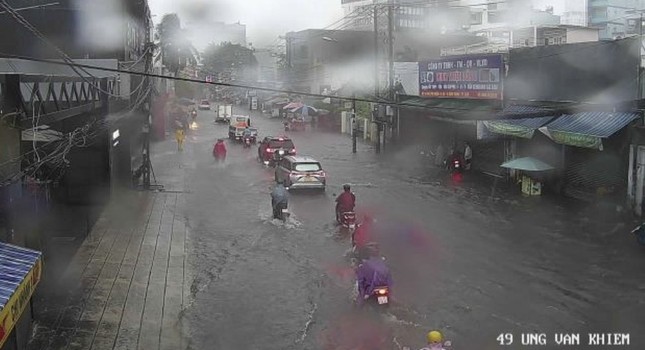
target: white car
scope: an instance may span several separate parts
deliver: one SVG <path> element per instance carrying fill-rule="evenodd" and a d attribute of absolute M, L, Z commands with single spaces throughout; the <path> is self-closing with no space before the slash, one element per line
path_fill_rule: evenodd
<path fill-rule="evenodd" d="M 209 110 L 211 109 L 210 102 L 207 100 L 202 100 L 198 106 L 198 109 L 203 110 Z"/>

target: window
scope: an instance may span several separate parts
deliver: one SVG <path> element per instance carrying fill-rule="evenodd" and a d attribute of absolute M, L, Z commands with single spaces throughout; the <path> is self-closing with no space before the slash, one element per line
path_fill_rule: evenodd
<path fill-rule="evenodd" d="M 296 163 L 295 166 L 294 170 L 296 171 L 305 172 L 311 172 L 318 171 L 322 170 L 322 169 L 319 163 Z"/>
<path fill-rule="evenodd" d="M 268 147 L 273 149 L 280 148 L 292 149 L 295 148 L 294 143 L 290 140 L 282 140 L 284 141 L 276 140 L 273 140 L 269 141 Z"/>

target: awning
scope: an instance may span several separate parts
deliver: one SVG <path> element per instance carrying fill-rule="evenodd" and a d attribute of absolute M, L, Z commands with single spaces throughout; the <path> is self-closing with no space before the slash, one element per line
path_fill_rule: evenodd
<path fill-rule="evenodd" d="M 524 118 L 541 117 L 551 116 L 555 115 L 554 110 L 542 107 L 531 106 L 527 105 L 509 105 L 504 108 L 501 112 L 496 115 L 498 119 Z"/>
<path fill-rule="evenodd" d="M 632 112 L 585 112 L 575 114 L 563 115 L 539 129 L 557 143 L 573 146 L 598 149 L 602 151 L 602 139 L 609 137 L 629 124 L 633 121 L 639 118 L 639 114 Z"/>
<path fill-rule="evenodd" d="M 483 121 L 488 130 L 495 133 L 530 139 L 533 137 L 535 130 L 545 125 L 553 120 L 554 116 L 548 116 L 546 117 L 513 119 Z"/>
<path fill-rule="evenodd" d="M 28 305 L 36 286 L 40 280 L 42 268 L 41 252 L 28 249 L 4 243 L 0 243 L 0 331 L 0 349 L 3 346 L 27 305 Z"/>

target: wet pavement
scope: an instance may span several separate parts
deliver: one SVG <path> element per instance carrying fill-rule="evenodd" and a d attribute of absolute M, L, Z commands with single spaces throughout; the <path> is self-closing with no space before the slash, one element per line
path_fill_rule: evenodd
<path fill-rule="evenodd" d="M 581 333 L 582 346 L 567 346 L 586 350 L 587 332 L 630 332 L 632 349 L 645 347 L 645 281 L 642 275 L 645 253 L 626 232 L 629 228 L 556 199 L 524 198 L 492 186 L 494 181 L 468 174 L 457 184 L 440 171 L 422 162 L 414 148 L 376 155 L 371 147 L 359 142 L 358 154 L 351 154 L 351 140 L 345 135 L 330 133 L 290 132 L 299 153 L 319 159 L 329 176 L 326 193 L 293 193 L 289 204 L 292 216 L 286 224 L 272 220 L 269 195 L 275 174 L 257 161 L 257 146 L 250 149 L 229 142 L 226 164 L 215 164 L 210 153 L 216 137 L 226 137 L 228 126 L 212 124 L 213 112 L 200 112 L 197 129 L 189 134 L 184 152 L 178 152 L 172 139 L 155 145 L 153 162 L 158 179 L 165 187 L 166 193 L 142 194 L 126 208 L 147 208 L 114 213 L 131 219 L 117 223 L 106 213 L 79 252 L 87 245 L 103 253 L 91 259 L 84 253 L 72 264 L 71 271 L 92 262 L 133 267 L 122 277 L 119 269 L 83 269 L 86 280 L 118 281 L 140 289 L 120 289 L 115 302 L 110 291 L 87 292 L 79 305 L 73 303 L 61 309 L 86 310 L 69 317 L 42 319 L 33 349 L 91 348 L 102 349 L 115 344 L 125 349 L 191 348 L 197 349 L 397 349 L 402 346 L 421 347 L 427 330 L 438 327 L 457 349 L 502 349 L 495 339 L 502 333 L 515 333 L 514 349 L 518 349 L 521 332 L 547 333 L 549 343 L 541 348 L 554 349 L 554 333 Z M 345 183 L 351 183 L 358 199 L 357 212 L 371 212 L 377 219 L 377 235 L 393 273 L 395 304 L 384 317 L 356 314 L 352 309 L 353 274 L 343 256 L 349 245 L 348 237 L 340 236 L 333 217 L 334 197 Z M 260 130 L 260 136 L 285 134 L 279 120 L 253 114 L 252 124 Z M 119 250 L 112 252 L 96 234 L 101 228 Z M 133 247 L 144 247 L 149 244 L 141 265 Z M 147 279 L 136 280 L 138 270 L 152 272 Z M 176 232 L 185 232 L 183 247 L 179 245 Z M 48 334 L 58 339 L 40 347 Z M 66 319 L 77 321 L 63 327 Z M 113 229 L 125 225 L 133 230 Z"/>

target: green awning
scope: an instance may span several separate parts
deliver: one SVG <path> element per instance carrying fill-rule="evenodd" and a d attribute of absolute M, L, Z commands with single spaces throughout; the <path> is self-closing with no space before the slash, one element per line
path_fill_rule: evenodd
<path fill-rule="evenodd" d="M 602 138 L 607 138 L 625 127 L 635 120 L 639 118 L 639 114 L 634 112 L 583 112 L 574 114 L 561 116 L 541 129 L 539 129 L 557 143 L 572 146 L 603 150 Z"/>
<path fill-rule="evenodd" d="M 510 119 L 500 120 L 484 121 L 484 125 L 493 133 L 508 135 L 523 138 L 530 139 L 533 137 L 535 130 L 550 122 L 555 117 L 549 116 L 548 117 L 532 118 Z"/>
<path fill-rule="evenodd" d="M 409 108 L 422 109 L 427 111 L 435 116 L 461 120 L 480 120 L 490 118 L 491 113 L 499 112 L 500 106 L 500 101 L 462 100 L 464 99 L 437 99 L 409 96 L 400 96 L 400 102 L 399 106 L 402 108 Z"/>

